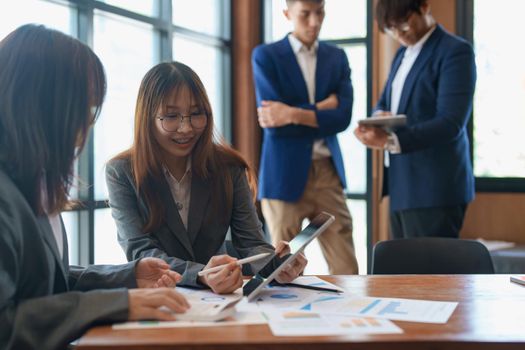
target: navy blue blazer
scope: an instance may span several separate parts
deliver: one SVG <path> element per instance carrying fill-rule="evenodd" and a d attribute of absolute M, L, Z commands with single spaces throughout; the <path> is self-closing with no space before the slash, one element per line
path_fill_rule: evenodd
<path fill-rule="evenodd" d="M 297 201 L 303 193 L 312 159 L 313 144 L 316 138 L 324 139 L 332 155 L 334 165 L 343 187 L 346 187 L 345 173 L 340 148 L 336 135 L 346 129 L 350 123 L 353 100 L 353 91 L 350 78 L 350 68 L 345 52 L 341 49 L 321 41 L 318 46 L 317 57 L 315 102 L 321 101 L 333 93 L 337 94 L 339 104 L 336 109 L 324 110 L 316 110 L 314 105 L 310 104 L 306 84 L 294 53 L 287 37 L 274 43 L 261 45 L 254 49 L 252 59 L 257 105 L 260 106 L 262 100 L 280 101 L 288 105 L 306 109 L 315 110 L 319 129 L 301 125 L 289 125 L 273 128 L 263 128 L 264 132 L 259 177 L 259 199 L 264 198 L 291 201 Z"/>
<path fill-rule="evenodd" d="M 402 149 L 402 154 L 391 154 L 387 185 L 390 196 L 391 211 L 466 204 L 474 198 L 474 179 L 471 164 L 466 126 L 471 113 L 476 77 L 475 59 L 472 47 L 468 42 L 447 32 L 439 24 L 426 42 L 409 73 L 404 84 L 397 114 L 407 114 L 407 126 L 395 131 Z M 376 110 L 390 111 L 392 82 L 403 58 L 406 47 L 401 47 L 394 58 L 390 74 Z"/>

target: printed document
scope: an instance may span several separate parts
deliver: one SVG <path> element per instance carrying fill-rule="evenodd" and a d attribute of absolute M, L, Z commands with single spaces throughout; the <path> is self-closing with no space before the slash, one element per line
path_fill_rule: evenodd
<path fill-rule="evenodd" d="M 389 320 L 350 316 L 338 315 L 330 315 L 301 311 L 273 311 L 264 313 L 268 320 L 271 331 L 276 336 L 318 336 L 341 335 L 364 334 L 398 334 L 404 331 Z"/>

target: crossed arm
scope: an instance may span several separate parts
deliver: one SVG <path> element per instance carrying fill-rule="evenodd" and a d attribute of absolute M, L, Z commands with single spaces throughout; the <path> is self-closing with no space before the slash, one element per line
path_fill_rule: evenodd
<path fill-rule="evenodd" d="M 258 120 L 261 127 L 266 129 L 271 135 L 286 137 L 305 136 L 310 135 L 317 138 L 334 135 L 346 129 L 350 123 L 353 100 L 353 90 L 350 78 L 350 69 L 347 58 L 343 51 L 335 51 L 340 55 L 335 67 L 337 79 L 334 83 L 334 89 L 326 98 L 314 104 L 293 105 L 286 101 L 286 92 L 282 91 L 281 82 L 283 78 L 279 77 L 276 59 L 263 47 L 258 47 L 254 52 L 252 60 L 256 92 L 258 104 Z"/>
<path fill-rule="evenodd" d="M 302 125 L 314 128 L 318 128 L 317 118 L 314 110 L 305 109 L 291 106 L 279 101 L 263 100 L 257 110 L 258 114 L 258 120 L 259 124 L 262 128 L 279 127 L 291 124 L 294 125 Z M 338 106 L 338 99 L 336 94 L 332 94 L 325 99 L 315 104 L 317 110 L 321 110 L 336 109 Z"/>

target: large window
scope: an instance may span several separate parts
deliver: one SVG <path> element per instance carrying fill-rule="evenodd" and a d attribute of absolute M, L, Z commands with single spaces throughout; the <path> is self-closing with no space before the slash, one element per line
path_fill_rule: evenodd
<path fill-rule="evenodd" d="M 474 1 L 474 40 L 478 77 L 474 102 L 474 169 L 476 177 L 525 177 L 525 142 L 521 142 L 525 124 L 525 57 L 525 53 L 518 41 L 509 38 L 510 33 L 518 33 L 522 32 L 521 16 L 525 9 L 525 2 L 518 0 L 508 0 L 504 3 L 489 1 Z"/>
<path fill-rule="evenodd" d="M 160 61 L 159 52 L 156 38 L 157 34 L 152 25 L 113 14 L 109 14 L 99 10 L 95 10 L 93 28 L 93 46 L 103 63 L 107 73 L 107 91 L 106 100 L 99 119 L 94 128 L 94 140 L 93 145 L 94 153 L 94 182 L 95 200 L 102 201 L 108 198 L 104 171 L 106 162 L 118 153 L 130 147 L 132 142 L 135 101 L 141 79 L 152 66 Z M 100 209 L 95 212 L 94 219 L 94 263 L 116 263 L 125 262 L 125 257 L 117 242 L 116 228 L 109 209 Z"/>
<path fill-rule="evenodd" d="M 47 27 L 59 30 L 67 34 L 76 35 L 76 11 L 74 7 L 70 7 L 67 3 L 55 3 L 38 0 L 19 0 L 10 2 L 9 5 L 3 4 L 0 13 L 0 39 L 4 38 L 5 36 L 18 27 L 24 24 L 31 23 L 47 25 Z"/>
<path fill-rule="evenodd" d="M 39 23 L 71 35 L 90 45 L 100 58 L 106 70 L 108 87 L 106 99 L 101 115 L 75 168 L 78 174 L 78 186 L 72 190 L 71 197 L 79 200 L 80 204 L 76 210 L 62 213 L 68 235 L 70 262 L 74 264 L 105 263 L 119 263 L 127 261 L 117 242 L 116 227 L 107 204 L 107 190 L 104 178 L 104 165 L 113 156 L 129 147 L 132 141 L 135 102 L 140 82 L 146 71 L 159 62 L 177 60 L 184 62 L 194 69 L 201 78 L 210 96 L 218 130 L 228 138 L 229 134 L 230 88 L 229 64 L 230 60 L 230 0 L 206 0 L 206 6 L 197 6 L 192 0 L 107 0 L 103 1 L 87 0 L 22 0 L 11 2 L 0 10 L 0 39 L 24 23 Z"/>
<path fill-rule="evenodd" d="M 369 171 L 369 154 L 364 146 L 358 142 L 353 133 L 359 119 L 365 118 L 368 114 L 371 103 L 368 81 L 370 81 L 370 71 L 368 62 L 370 62 L 370 10 L 371 2 L 366 0 L 329 0 L 325 4 L 326 15 L 320 35 L 320 39 L 333 43 L 344 49 L 350 63 L 352 84 L 354 89 L 354 102 L 351 123 L 347 130 L 337 135 L 342 150 L 347 179 L 347 203 L 353 218 L 354 234 L 354 241 L 360 274 L 366 274 L 367 270 L 369 219 L 369 184 L 367 180 Z M 286 6 L 286 0 L 271 0 L 271 6 L 265 9 L 268 17 L 265 29 L 265 42 L 271 42 L 281 39 L 293 29 L 283 13 Z M 317 244 L 311 244 L 306 251 L 309 262 L 306 273 L 311 274 L 328 274 L 328 269 Z"/>
<path fill-rule="evenodd" d="M 193 1 L 183 0 L 172 0 L 173 4 L 172 13 L 172 20 L 176 30 L 173 36 L 172 48 L 175 59 L 192 67 L 202 80 L 206 88 L 212 106 L 214 121 L 217 127 L 227 139 L 231 139 L 230 107 L 227 96 L 231 85 L 230 80 L 230 47 L 229 43 L 231 38 L 230 27 L 230 0 L 207 0 L 203 7 Z M 221 79 L 217 79 L 217 72 L 221 72 Z"/>
<path fill-rule="evenodd" d="M 518 0 L 507 0 L 504 6 L 500 2 L 473 0 L 464 0 L 457 3 L 457 22 L 458 34 L 473 42 L 476 57 L 477 79 L 473 105 L 473 116 L 470 126 L 470 136 L 472 144 L 472 158 L 477 191 L 516 192 L 525 192 L 525 143 L 520 141 L 522 130 L 525 130 L 525 70 L 523 63 L 525 55 L 517 40 L 509 40 L 509 33 L 519 33 L 521 30 L 519 14 L 525 9 L 525 3 Z"/>
<path fill-rule="evenodd" d="M 53 3 L 45 1 L 35 0 L 19 0 L 21 1 L 12 2 L 0 11 L 0 40 L 21 25 L 30 23 L 41 24 L 73 36 L 77 35 L 77 12 L 75 7 L 71 6 L 67 3 Z M 79 261 L 78 247 L 79 243 L 78 227 L 77 223 L 80 216 L 78 212 L 70 212 L 63 216 L 65 225 L 70 228 L 67 232 L 70 248 L 69 255 L 71 261 Z M 75 192 L 74 197 L 78 197 Z"/>

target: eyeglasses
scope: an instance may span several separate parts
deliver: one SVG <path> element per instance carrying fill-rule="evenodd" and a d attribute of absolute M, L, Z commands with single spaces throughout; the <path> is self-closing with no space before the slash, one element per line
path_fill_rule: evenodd
<path fill-rule="evenodd" d="M 195 129 L 201 129 L 205 127 L 207 123 L 207 116 L 205 112 L 201 111 L 197 111 L 185 116 L 181 113 L 173 113 L 162 116 L 155 117 L 160 120 L 162 127 L 165 131 L 172 132 L 179 130 L 185 118 L 188 118 L 190 125 Z"/>
<path fill-rule="evenodd" d="M 397 37 L 401 34 L 408 32 L 411 28 L 410 24 L 407 22 L 405 22 L 398 25 L 392 26 L 385 28 L 385 32 L 389 35 L 393 37 Z"/>
<path fill-rule="evenodd" d="M 411 28 L 409 21 L 413 13 L 413 12 L 407 16 L 403 22 L 398 24 L 392 25 L 390 25 L 385 28 L 385 32 L 389 35 L 393 37 L 397 37 L 401 34 L 408 32 Z"/>

